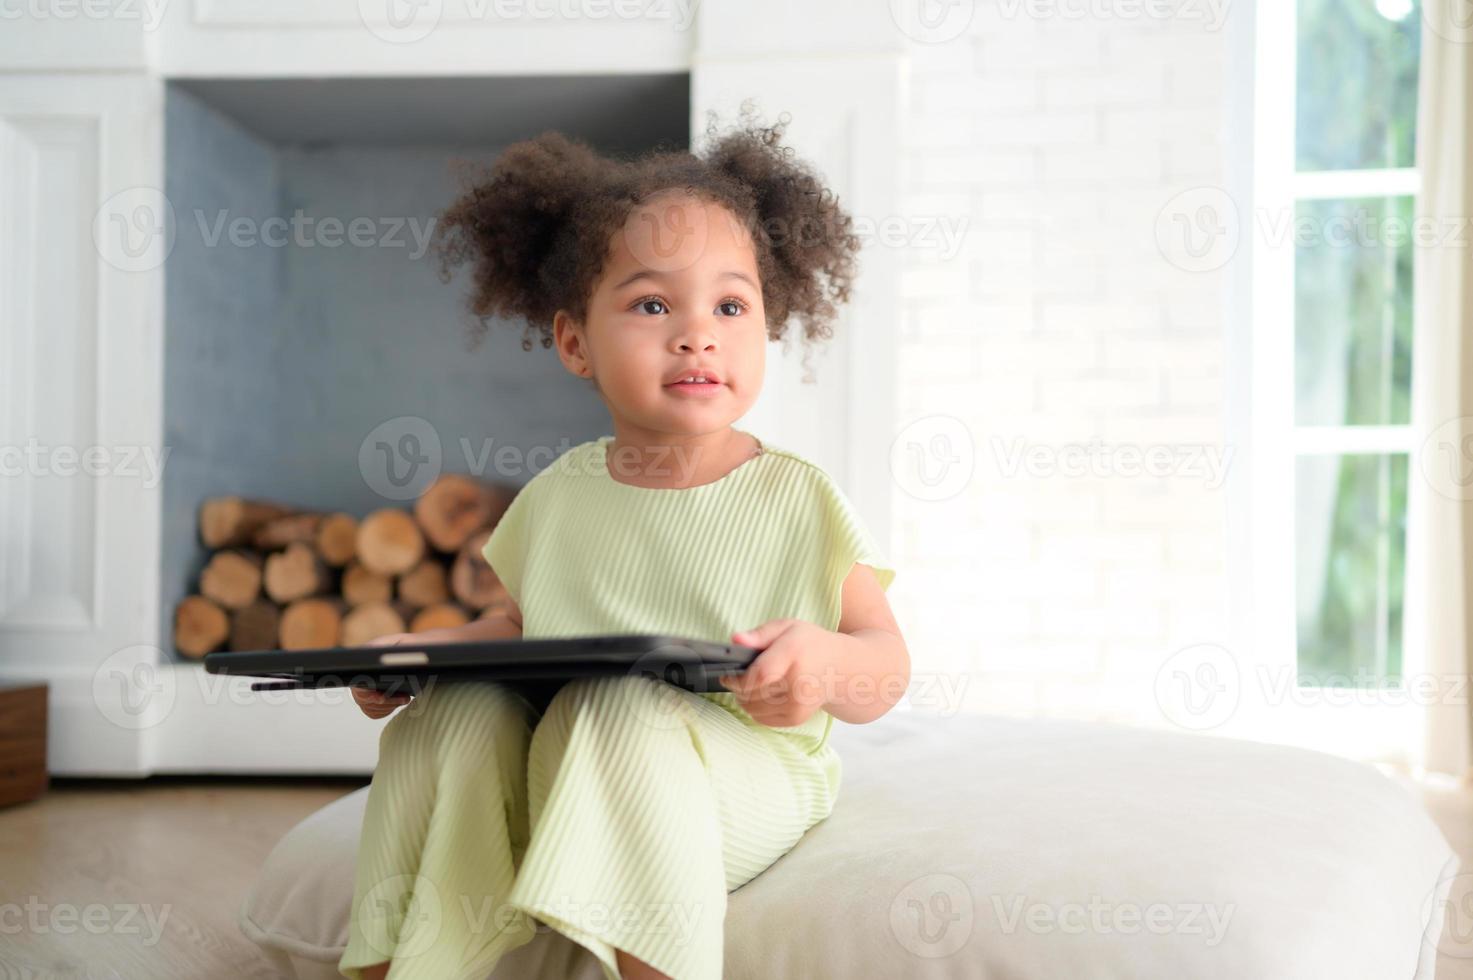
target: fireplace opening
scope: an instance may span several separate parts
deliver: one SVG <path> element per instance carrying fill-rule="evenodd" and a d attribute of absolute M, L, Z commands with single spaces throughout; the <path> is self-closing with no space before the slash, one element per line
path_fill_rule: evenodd
<path fill-rule="evenodd" d="M 604 433 L 608 417 L 592 391 L 572 380 L 549 349 L 521 350 L 521 324 L 497 324 L 474 352 L 465 347 L 465 274 L 442 284 L 429 240 L 436 214 L 458 193 L 453 158 L 489 161 L 507 144 L 555 128 L 610 154 L 690 145 L 688 74 L 545 77 L 190 79 L 166 83 L 163 203 L 173 232 L 165 263 L 164 468 L 160 587 L 160 646 L 179 662 L 195 662 L 216 632 L 213 612 L 203 609 L 206 631 L 187 656 L 178 649 L 180 605 L 200 594 L 201 576 L 223 550 L 238 552 L 236 587 L 221 610 L 231 626 L 247 607 L 252 562 L 284 554 L 289 533 L 212 548 L 200 537 L 201 504 L 222 498 L 273 502 L 309 517 L 345 514 L 358 521 L 385 509 L 409 510 L 437 474 L 463 474 L 513 490 L 551 461 L 547 454 Z M 313 566 L 296 554 L 297 572 L 327 579 L 307 587 L 345 612 L 342 565 Z M 287 606 L 258 590 L 249 606 L 257 617 L 282 614 Z M 417 608 L 399 595 L 404 585 L 393 576 L 387 603 L 407 616 Z M 276 648 L 260 638 L 280 634 L 257 622 L 246 649 Z M 456 555 L 429 544 L 424 552 L 450 572 Z M 436 594 L 435 570 L 417 569 L 422 596 Z M 229 628 L 212 648 L 230 649 Z M 185 626 L 198 630 L 196 603 Z"/>

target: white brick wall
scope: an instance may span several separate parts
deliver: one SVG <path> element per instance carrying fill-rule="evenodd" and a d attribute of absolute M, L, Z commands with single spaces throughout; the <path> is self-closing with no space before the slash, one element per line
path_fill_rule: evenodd
<path fill-rule="evenodd" d="M 898 493 L 898 577 L 892 594 L 920 674 L 945 674 L 968 710 L 1100 718 L 1165 726 L 1152 691 L 1157 666 L 1181 646 L 1224 640 L 1227 583 L 1224 556 L 1225 490 L 1199 474 L 1133 475 L 1119 452 L 1194 444 L 1223 454 L 1224 305 L 1218 276 L 1182 271 L 1163 258 L 1156 245 L 1157 216 L 1175 193 L 1192 187 L 1223 182 L 1227 34 L 1194 19 L 1059 14 L 1112 9 L 1108 3 L 1029 4 L 1026 0 L 978 0 L 966 35 L 940 44 L 913 44 L 906 163 L 907 214 L 966 221 L 964 242 L 949 260 L 932 249 L 909 249 L 902 287 L 906 309 L 901 366 L 901 425 L 938 413 L 959 419 L 970 434 L 975 473 L 960 494 L 937 502 Z M 1060 472 L 1068 443 L 1090 444 L 1113 461 L 1102 474 Z M 1036 460 L 1010 469 L 1010 454 L 1026 451 Z"/>

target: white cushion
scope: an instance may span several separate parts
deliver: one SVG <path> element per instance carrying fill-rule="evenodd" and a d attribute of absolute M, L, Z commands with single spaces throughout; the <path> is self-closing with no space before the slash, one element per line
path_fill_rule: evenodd
<path fill-rule="evenodd" d="M 1322 753 L 1217 737 L 1084 722 L 935 716 L 897 711 L 868 726 L 835 725 L 834 742 L 844 761 L 844 780 L 834 812 L 765 872 L 729 896 L 725 975 L 730 978 L 1057 978 L 1122 977 L 1431 980 L 1446 891 L 1458 869 L 1454 851 L 1408 791 L 1370 766 Z M 289 977 L 332 978 L 346 939 L 356 846 L 367 793 L 365 786 L 305 819 L 276 846 L 241 911 L 241 928 Z M 535 940 L 507 954 L 491 974 L 492 980 L 601 980 L 592 954 L 542 925 Z"/>

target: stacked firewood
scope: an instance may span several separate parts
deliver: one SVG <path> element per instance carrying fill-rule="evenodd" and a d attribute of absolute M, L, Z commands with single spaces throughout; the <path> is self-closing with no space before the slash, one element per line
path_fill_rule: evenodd
<path fill-rule="evenodd" d="M 440 476 L 415 502 L 412 511 L 385 507 L 360 518 L 344 513 L 304 511 L 273 502 L 229 496 L 204 500 L 199 512 L 199 538 L 212 552 L 194 591 L 176 606 L 173 643 L 180 654 L 195 659 L 218 649 L 244 650 L 298 649 L 359 645 L 384 634 L 455 626 L 493 613 L 508 600 L 506 590 L 481 554 L 487 538 L 517 492 L 513 485 L 482 482 L 457 473 Z"/>

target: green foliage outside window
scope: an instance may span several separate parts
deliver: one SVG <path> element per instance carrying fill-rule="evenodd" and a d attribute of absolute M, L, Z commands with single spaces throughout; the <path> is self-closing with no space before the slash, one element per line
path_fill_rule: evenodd
<path fill-rule="evenodd" d="M 1405 425 L 1410 419 L 1412 324 L 1413 197 L 1298 201 L 1296 230 L 1309 236 L 1295 244 L 1295 424 L 1302 426 Z M 1408 456 L 1397 454 L 1301 455 L 1297 464 L 1296 534 L 1299 684 L 1319 686 L 1397 681 L 1401 676 Z M 1421 22 L 1420 3 L 1394 0 L 1298 0 L 1296 167 L 1301 172 L 1413 167 Z"/>

